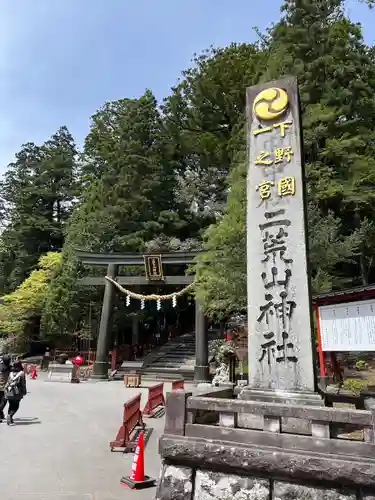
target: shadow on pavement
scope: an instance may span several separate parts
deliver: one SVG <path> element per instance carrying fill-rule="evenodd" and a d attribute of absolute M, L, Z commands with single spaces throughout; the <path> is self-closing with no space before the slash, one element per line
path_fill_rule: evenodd
<path fill-rule="evenodd" d="M 20 425 L 28 425 L 39 424 L 43 423 L 36 417 L 33 417 L 31 418 L 14 418 L 14 420 L 15 424 Z"/>

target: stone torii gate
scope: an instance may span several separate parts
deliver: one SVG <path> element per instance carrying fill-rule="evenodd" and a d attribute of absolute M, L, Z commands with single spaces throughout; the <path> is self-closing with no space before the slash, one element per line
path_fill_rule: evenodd
<path fill-rule="evenodd" d="M 199 252 L 182 252 L 151 254 L 129 253 L 95 253 L 80 251 L 76 251 L 76 255 L 83 264 L 107 266 L 106 276 L 125 286 L 156 285 L 177 285 L 186 286 L 194 282 L 194 277 L 185 275 L 173 276 L 164 275 L 163 267 L 170 265 L 191 265 Z M 104 277 L 84 277 L 79 280 L 80 285 L 104 286 L 104 293 L 97 345 L 96 359 L 94 363 L 92 379 L 108 379 L 108 361 L 107 357 L 109 342 L 110 319 L 111 315 L 115 290 L 115 285 Z M 198 302 L 195 298 L 195 327 L 196 359 L 194 377 L 195 381 L 200 382 L 209 381 L 208 346 L 208 335 L 207 320 Z M 119 276 L 119 266 L 145 266 L 145 276 Z"/>

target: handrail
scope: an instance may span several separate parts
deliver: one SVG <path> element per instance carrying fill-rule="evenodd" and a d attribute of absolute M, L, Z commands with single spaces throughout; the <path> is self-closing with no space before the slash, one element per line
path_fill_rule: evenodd
<path fill-rule="evenodd" d="M 344 409 L 322 407 L 299 405 L 291 405 L 276 403 L 215 398 L 204 398 L 196 396 L 187 397 L 186 404 L 186 408 L 188 412 L 196 410 L 202 410 L 238 414 L 243 413 L 279 417 L 297 418 L 318 421 L 353 424 L 361 426 L 372 427 L 374 423 L 375 410 L 371 411 L 366 410 Z"/>

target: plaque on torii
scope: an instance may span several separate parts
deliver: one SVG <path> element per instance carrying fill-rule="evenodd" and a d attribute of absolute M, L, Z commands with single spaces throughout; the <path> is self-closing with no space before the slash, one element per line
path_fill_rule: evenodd
<path fill-rule="evenodd" d="M 144 255 L 144 262 L 145 266 L 146 276 L 149 281 L 163 281 L 164 279 L 162 262 L 161 255 Z"/>

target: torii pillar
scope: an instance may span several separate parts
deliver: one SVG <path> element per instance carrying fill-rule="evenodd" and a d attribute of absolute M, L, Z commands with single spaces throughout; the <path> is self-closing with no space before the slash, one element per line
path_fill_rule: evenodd
<path fill-rule="evenodd" d="M 106 279 L 101 315 L 98 339 L 97 343 L 96 358 L 93 367 L 93 373 L 91 377 L 93 379 L 108 379 L 108 372 L 109 368 L 108 357 L 108 350 L 109 338 L 110 324 L 113 306 L 113 301 L 115 292 L 113 284 Z M 115 264 L 109 264 L 107 270 L 107 276 L 115 280 L 119 271 L 119 265 Z"/>
<path fill-rule="evenodd" d="M 205 382 L 210 382 L 209 366 L 208 359 L 208 328 L 207 319 L 198 300 L 195 298 L 195 332 L 196 354 L 196 361 L 194 375 L 194 380 L 196 383 Z"/>

